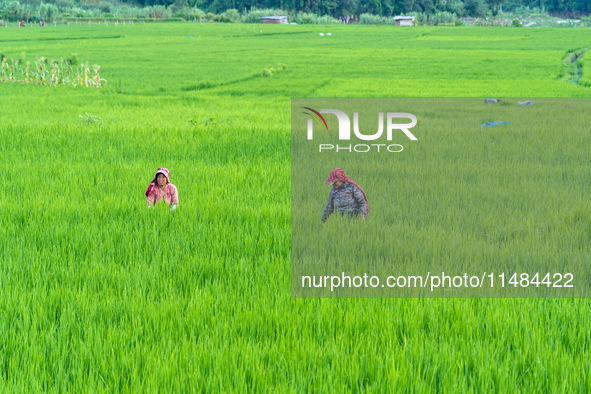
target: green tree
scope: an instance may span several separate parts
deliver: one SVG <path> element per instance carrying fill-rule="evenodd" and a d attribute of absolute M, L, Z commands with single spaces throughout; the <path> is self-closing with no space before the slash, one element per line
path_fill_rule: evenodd
<path fill-rule="evenodd" d="M 464 3 L 464 8 L 467 14 L 472 17 L 482 17 L 486 12 L 486 8 L 482 0 L 466 0 Z"/>
<path fill-rule="evenodd" d="M 57 17 L 59 13 L 58 7 L 53 4 L 51 4 L 41 3 L 38 9 L 38 13 L 37 14 L 38 18 L 40 21 L 49 22 L 54 22 Z"/>
<path fill-rule="evenodd" d="M 504 4 L 506 0 L 486 0 L 486 2 L 489 6 L 492 12 L 493 17 L 496 17 L 502 5 L 503 4 Z"/>

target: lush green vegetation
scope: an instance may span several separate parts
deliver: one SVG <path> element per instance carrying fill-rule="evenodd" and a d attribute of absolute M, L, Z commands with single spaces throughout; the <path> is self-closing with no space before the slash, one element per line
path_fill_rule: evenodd
<path fill-rule="evenodd" d="M 589 392 L 591 316 L 589 300 L 291 299 L 290 289 L 290 98 L 301 96 L 516 96 L 590 96 L 590 89 L 559 80 L 566 53 L 589 45 L 588 31 L 556 29 L 434 28 L 398 29 L 386 26 L 259 26 L 239 24 L 179 24 L 72 26 L 0 30 L 0 52 L 8 57 L 64 59 L 73 55 L 99 65 L 108 86 L 98 89 L 0 83 L 0 174 L 0 387 L 6 391 L 132 391 L 161 390 L 238 391 L 303 390 L 334 391 L 389 390 L 538 391 Z M 157 167 L 167 166 L 179 191 L 181 207 L 172 213 L 163 208 L 148 212 L 143 194 Z M 556 224 L 569 219 L 587 231 L 581 248 L 588 248 L 590 220 L 587 203 L 563 218 L 563 211 L 549 212 Z M 576 156 L 577 150 L 564 150 L 565 161 L 581 165 L 575 177 L 586 177 L 586 155 Z M 425 157 L 425 168 L 436 167 L 441 156 Z M 283 63 L 284 70 L 265 77 L 262 72 Z M 579 185 L 583 202 L 589 186 Z M 560 146 L 560 130 L 550 146 Z"/>
<path fill-rule="evenodd" d="M 271 1 L 261 1 L 179 0 L 159 0 L 117 1 L 103 0 L 99 2 L 74 1 L 69 0 L 0 0 L 0 21 L 37 21 L 54 22 L 58 20 L 97 19 L 112 19 L 165 20 L 213 22 L 258 22 L 260 16 L 273 15 L 289 15 L 290 22 L 303 23 L 356 23 L 391 24 L 395 15 L 414 15 L 421 21 L 421 25 L 440 25 L 446 20 L 459 23 L 459 17 L 492 18 L 496 20 L 512 19 L 513 14 L 548 19 L 550 15 L 558 17 L 583 17 L 591 15 L 591 4 L 586 0 L 449 0 L 442 1 L 424 0 L 310 0 L 303 2 L 293 0 Z M 493 23 L 485 20 L 481 23 Z"/>

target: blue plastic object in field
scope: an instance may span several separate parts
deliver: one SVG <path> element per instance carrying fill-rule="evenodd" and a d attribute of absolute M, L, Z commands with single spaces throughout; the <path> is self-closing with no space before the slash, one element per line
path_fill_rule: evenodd
<path fill-rule="evenodd" d="M 510 123 L 509 121 L 499 121 L 495 122 L 490 122 L 484 123 L 480 125 L 480 128 L 486 127 L 487 128 L 496 126 L 501 125 L 506 125 Z"/>

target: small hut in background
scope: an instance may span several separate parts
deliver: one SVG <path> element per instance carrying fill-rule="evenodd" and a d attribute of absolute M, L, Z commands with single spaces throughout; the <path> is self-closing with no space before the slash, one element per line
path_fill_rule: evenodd
<path fill-rule="evenodd" d="M 286 16 L 267 16 L 263 17 L 260 17 L 260 22 L 263 23 L 282 24 L 288 24 L 288 17 Z"/>
<path fill-rule="evenodd" d="M 395 16 L 394 18 L 396 27 L 397 26 L 414 26 L 414 22 L 415 18 L 414 16 Z"/>

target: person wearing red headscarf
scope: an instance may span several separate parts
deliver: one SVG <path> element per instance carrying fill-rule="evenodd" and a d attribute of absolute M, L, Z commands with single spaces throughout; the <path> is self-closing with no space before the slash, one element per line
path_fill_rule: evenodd
<path fill-rule="evenodd" d="M 355 218 L 361 213 L 364 220 L 369 213 L 369 207 L 366 195 L 361 187 L 346 175 L 341 167 L 332 171 L 327 179 L 326 184 L 333 185 L 333 189 L 330 191 L 328 201 L 323 213 L 321 221 L 324 223 L 327 219 L 335 210 L 343 216 L 347 214 L 349 218 Z"/>
<path fill-rule="evenodd" d="M 177 187 L 170 182 L 170 176 L 169 171 L 165 168 L 159 168 L 156 173 L 145 194 L 147 198 L 148 207 L 150 208 L 161 200 L 164 200 L 167 205 L 169 205 L 171 210 L 175 210 L 179 204 L 178 197 Z"/>

